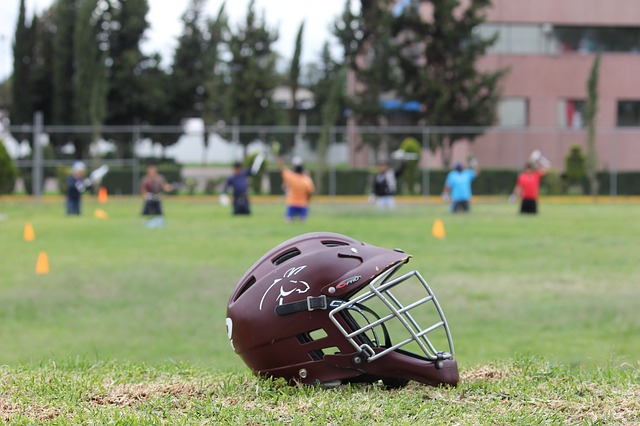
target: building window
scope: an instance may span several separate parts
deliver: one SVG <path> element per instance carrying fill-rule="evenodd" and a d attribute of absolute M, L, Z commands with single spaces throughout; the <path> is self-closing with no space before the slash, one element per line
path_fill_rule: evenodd
<path fill-rule="evenodd" d="M 640 53 L 640 27 L 600 27 L 552 25 L 548 23 L 538 24 L 520 24 L 486 23 L 478 26 L 475 30 L 479 36 L 486 39 L 496 36 L 496 42 L 487 49 L 487 53 L 504 54 L 558 54 L 571 52 L 586 53 L 594 53 L 599 49 L 605 52 L 630 53 Z"/>
<path fill-rule="evenodd" d="M 585 125 L 584 121 L 585 117 L 585 106 L 586 102 L 584 100 L 568 99 L 562 99 L 558 101 L 558 106 L 557 110 L 558 114 L 558 127 L 564 129 L 582 129 Z"/>
<path fill-rule="evenodd" d="M 617 127 L 640 127 L 640 100 L 626 100 L 624 101 L 618 101 L 617 108 Z"/>
<path fill-rule="evenodd" d="M 529 109 L 528 104 L 528 98 L 504 98 L 499 102 L 498 109 L 498 124 L 502 127 L 526 127 L 528 124 Z"/>

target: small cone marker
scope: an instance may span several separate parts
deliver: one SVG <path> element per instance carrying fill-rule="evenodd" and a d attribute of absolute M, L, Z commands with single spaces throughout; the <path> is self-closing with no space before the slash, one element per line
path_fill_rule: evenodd
<path fill-rule="evenodd" d="M 35 240 L 35 233 L 32 225 L 29 221 L 25 224 L 23 236 L 24 241 L 30 242 Z"/>
<path fill-rule="evenodd" d="M 445 237 L 445 229 L 442 220 L 438 219 L 436 219 L 433 225 L 432 231 L 432 235 L 436 238 L 440 239 L 444 239 Z"/>
<path fill-rule="evenodd" d="M 47 252 L 40 252 L 37 259 L 36 268 L 36 274 L 48 274 L 49 272 L 49 266 L 48 257 L 46 253 Z"/>
<path fill-rule="evenodd" d="M 98 219 L 104 220 L 108 219 L 108 215 L 104 210 L 100 209 L 96 209 L 94 212 L 94 217 Z"/>
<path fill-rule="evenodd" d="M 103 204 L 107 202 L 108 198 L 107 190 L 106 187 L 103 186 L 99 188 L 98 195 L 98 199 L 99 203 Z"/>

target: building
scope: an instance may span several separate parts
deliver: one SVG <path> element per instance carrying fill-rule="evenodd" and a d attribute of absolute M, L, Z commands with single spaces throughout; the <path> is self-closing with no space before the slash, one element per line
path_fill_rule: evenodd
<path fill-rule="evenodd" d="M 471 143 L 462 141 L 454 145 L 452 161 L 462 161 L 472 152 L 485 168 L 521 168 L 532 150 L 539 149 L 552 161 L 555 168 L 563 170 L 565 157 L 573 144 L 580 144 L 586 152 L 587 138 L 584 117 L 584 109 L 587 96 L 587 83 L 598 48 L 602 51 L 598 86 L 599 96 L 596 145 L 599 169 L 614 171 L 637 170 L 640 163 L 640 9 L 638 0 L 495 0 L 487 12 L 487 20 L 476 30 L 485 37 L 498 36 L 495 44 L 478 63 L 479 68 L 485 70 L 510 69 L 501 84 L 502 99 L 498 108 L 498 124 Z M 425 151 L 423 167 L 443 167 L 441 155 Z M 352 165 L 366 165 L 369 153 L 358 154 L 352 150 Z M 409 0 L 397 0 L 394 14 L 413 3 Z M 472 0 L 461 0 L 462 7 Z"/>
<path fill-rule="evenodd" d="M 619 170 L 637 169 L 640 156 L 640 8 L 637 0 L 493 0 L 493 6 L 488 12 L 486 23 L 478 30 L 486 36 L 498 33 L 498 40 L 478 65 L 484 69 L 510 68 L 502 84 L 502 100 L 498 111 L 500 128 L 478 139 L 471 148 L 483 164 L 492 167 L 512 167 L 515 161 L 523 161 L 532 149 L 542 149 L 555 165 L 562 169 L 563 160 L 571 145 L 579 143 L 586 147 L 586 136 L 583 114 L 587 93 L 587 82 L 598 47 L 602 51 L 599 81 L 599 108 L 597 118 L 597 135 L 598 169 Z"/>

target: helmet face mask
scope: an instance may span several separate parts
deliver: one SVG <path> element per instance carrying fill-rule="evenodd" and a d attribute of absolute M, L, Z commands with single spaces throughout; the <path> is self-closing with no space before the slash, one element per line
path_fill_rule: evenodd
<path fill-rule="evenodd" d="M 388 270 L 370 282 L 366 290 L 350 300 L 342 303 L 329 312 L 329 316 L 337 327 L 358 352 L 362 352 L 370 363 L 392 351 L 400 349 L 409 354 L 435 362 L 453 358 L 454 349 L 449 327 L 443 312 L 434 294 L 422 276 L 415 270 L 394 279 L 390 279 L 402 264 Z M 404 302 L 400 296 L 417 294 L 422 290 L 422 297 Z M 350 315 L 349 321 L 341 321 L 337 318 L 341 315 Z M 448 350 L 444 352 L 437 350 L 441 347 L 443 338 Z M 430 339 L 439 333 L 440 346 Z M 358 321 L 356 317 L 361 317 L 365 321 Z M 345 322 L 350 326 L 344 327 Z M 413 284 L 412 288 L 406 288 Z"/>
<path fill-rule="evenodd" d="M 389 386 L 403 385 L 410 379 L 430 385 L 456 384 L 458 380 L 457 364 L 453 357 L 453 345 L 448 324 L 437 300 L 427 283 L 416 270 L 394 278 L 395 273 L 412 257 L 402 252 L 368 245 L 339 234 L 325 232 L 305 234 L 284 242 L 268 252 L 251 267 L 240 280 L 229 301 L 227 313 L 227 329 L 233 349 L 256 374 L 284 378 L 292 382 L 331 385 L 349 382 L 382 380 Z"/>

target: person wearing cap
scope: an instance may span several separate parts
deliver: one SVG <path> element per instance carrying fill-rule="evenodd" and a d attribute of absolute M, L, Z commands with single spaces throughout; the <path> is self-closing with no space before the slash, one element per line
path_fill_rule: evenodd
<path fill-rule="evenodd" d="M 479 163 L 473 158 L 469 160 L 469 167 L 465 169 L 462 163 L 456 163 L 454 169 L 448 173 L 446 178 L 442 196 L 445 201 L 451 201 L 451 210 L 453 213 L 462 212 L 468 212 L 470 208 L 470 202 L 472 195 L 472 183 L 479 173 Z"/>
<path fill-rule="evenodd" d="M 374 178 L 372 188 L 371 194 L 369 198 L 370 202 L 375 202 L 376 206 L 381 209 L 391 209 L 395 208 L 395 196 L 397 192 L 397 179 L 403 174 L 406 163 L 401 162 L 399 167 L 394 169 L 389 166 L 389 162 L 383 160 L 378 163 L 378 172 Z"/>
<path fill-rule="evenodd" d="M 87 187 L 91 186 L 91 180 L 84 177 L 86 171 L 86 167 L 84 163 L 80 161 L 76 161 L 72 166 L 72 171 L 67 177 L 66 182 L 67 186 L 66 195 L 66 215 L 81 215 L 81 198 L 82 194 L 86 189 Z"/>
<path fill-rule="evenodd" d="M 301 158 L 295 156 L 292 160 L 293 170 L 286 169 L 282 156 L 277 156 L 278 166 L 281 173 L 286 194 L 286 205 L 285 220 L 289 222 L 296 218 L 302 221 L 306 220 L 308 216 L 308 206 L 312 195 L 315 191 L 315 187 L 311 177 L 306 174 L 304 170 L 304 166 Z"/>

